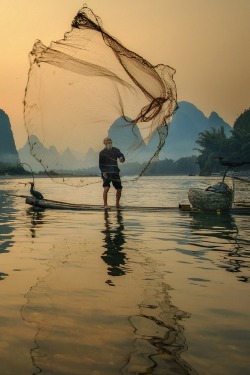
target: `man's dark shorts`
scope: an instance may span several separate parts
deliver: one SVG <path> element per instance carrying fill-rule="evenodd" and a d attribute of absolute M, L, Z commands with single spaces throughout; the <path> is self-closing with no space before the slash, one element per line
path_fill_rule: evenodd
<path fill-rule="evenodd" d="M 119 174 L 108 173 L 108 179 L 104 178 L 103 173 L 102 175 L 103 183 L 103 187 L 110 187 L 111 182 L 115 189 L 118 190 L 123 188 L 121 184 L 121 180 Z"/>

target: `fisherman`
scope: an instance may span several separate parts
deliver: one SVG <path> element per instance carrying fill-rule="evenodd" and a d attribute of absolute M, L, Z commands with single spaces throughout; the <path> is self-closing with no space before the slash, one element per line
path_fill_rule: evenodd
<path fill-rule="evenodd" d="M 112 146 L 112 142 L 111 138 L 107 137 L 102 141 L 105 147 L 99 154 L 99 169 L 100 167 L 103 183 L 103 189 L 104 187 L 103 193 L 104 209 L 109 209 L 107 200 L 111 182 L 116 190 L 116 208 L 121 208 L 120 204 L 120 200 L 122 191 L 121 179 L 119 174 L 120 170 L 118 166 L 118 159 L 122 164 L 125 160 L 125 157 L 118 148 Z"/>

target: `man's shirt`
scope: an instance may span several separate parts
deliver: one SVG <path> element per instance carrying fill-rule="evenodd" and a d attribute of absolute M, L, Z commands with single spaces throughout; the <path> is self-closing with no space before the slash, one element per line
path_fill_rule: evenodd
<path fill-rule="evenodd" d="M 118 159 L 122 157 L 125 162 L 125 158 L 124 156 L 118 148 L 114 147 L 113 147 L 109 150 L 105 147 L 99 154 L 99 167 L 102 173 L 106 172 L 109 173 L 119 173 L 120 170 L 118 166 L 117 159 Z"/>

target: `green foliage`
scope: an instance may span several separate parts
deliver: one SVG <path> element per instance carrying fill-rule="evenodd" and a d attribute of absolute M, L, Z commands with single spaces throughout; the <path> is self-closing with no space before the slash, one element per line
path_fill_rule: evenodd
<path fill-rule="evenodd" d="M 25 171 L 23 167 L 20 165 L 15 166 L 11 166 L 5 163 L 1 162 L 0 163 L 0 175 L 24 175 L 29 174 L 29 172 Z"/>
<path fill-rule="evenodd" d="M 197 158 L 196 156 L 192 156 L 190 157 L 185 157 L 181 158 L 176 161 L 175 161 L 168 159 L 162 160 L 157 162 L 150 170 L 148 174 L 149 175 L 156 175 L 160 176 L 173 175 L 182 175 L 195 174 L 199 174 L 199 168 L 197 164 Z"/>
<path fill-rule="evenodd" d="M 212 172 L 220 172 L 223 168 L 214 158 L 221 155 L 227 159 L 247 161 L 250 161 L 250 109 L 243 112 L 235 121 L 232 131 L 232 136 L 229 138 L 226 137 L 223 126 L 217 130 L 212 128 L 211 131 L 207 131 L 200 133 L 196 142 L 200 147 L 195 149 L 200 153 L 197 159 L 200 169 L 200 174 L 205 175 L 209 174 Z"/>
<path fill-rule="evenodd" d="M 240 131 L 247 132 L 249 135 L 250 131 L 250 108 L 246 110 L 245 110 L 236 120 L 234 124 L 234 132 L 238 132 Z"/>
<path fill-rule="evenodd" d="M 241 159 L 246 161 L 250 161 L 250 107 L 249 109 L 244 111 L 236 120 L 234 124 L 234 126 L 232 134 L 233 148 L 234 156 Z"/>
<path fill-rule="evenodd" d="M 217 130 L 213 128 L 209 131 L 207 131 L 200 133 L 196 143 L 201 147 L 196 149 L 201 153 L 197 158 L 197 162 L 199 165 L 201 174 L 204 175 L 210 174 L 213 171 L 217 171 L 217 163 L 214 159 L 216 156 L 223 155 L 227 152 L 228 148 L 228 143 L 229 139 L 225 136 L 224 127 Z"/>

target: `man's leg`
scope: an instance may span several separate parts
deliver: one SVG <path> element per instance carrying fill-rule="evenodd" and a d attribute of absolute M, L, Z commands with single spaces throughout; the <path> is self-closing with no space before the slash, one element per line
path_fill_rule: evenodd
<path fill-rule="evenodd" d="M 117 208 L 120 207 L 120 200 L 122 192 L 122 189 L 117 189 L 116 192 L 116 206 Z"/>
<path fill-rule="evenodd" d="M 105 207 L 106 209 L 109 208 L 107 201 L 109 189 L 110 189 L 108 186 L 104 187 L 103 194 L 104 209 Z"/>

